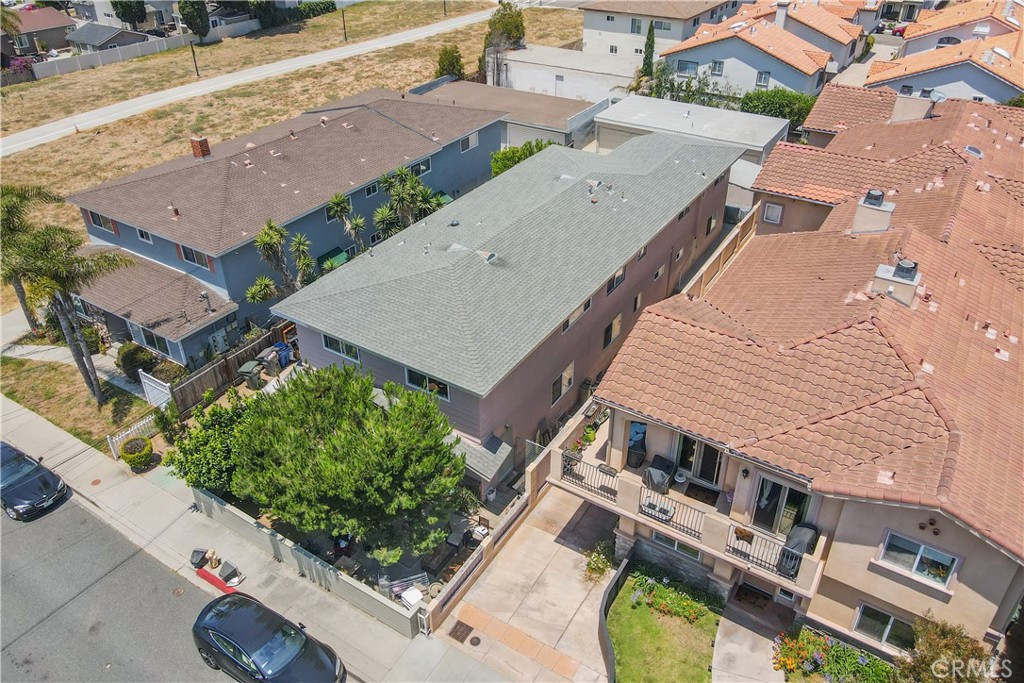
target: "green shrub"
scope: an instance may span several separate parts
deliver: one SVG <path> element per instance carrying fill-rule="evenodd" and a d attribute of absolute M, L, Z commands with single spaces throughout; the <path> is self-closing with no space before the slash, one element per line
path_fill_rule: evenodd
<path fill-rule="evenodd" d="M 585 444 L 590 444 L 594 442 L 596 438 L 597 429 L 592 425 L 588 425 L 584 430 L 582 436 L 582 442 Z"/>
<path fill-rule="evenodd" d="M 596 543 L 594 547 L 586 553 L 585 579 L 592 581 L 596 581 L 603 577 L 613 566 L 614 556 L 614 544 L 610 541 L 604 540 Z"/>
<path fill-rule="evenodd" d="M 181 421 L 177 407 L 174 401 L 170 400 L 162 408 L 157 408 L 154 414 L 154 422 L 156 427 L 170 445 L 174 445 L 177 439 L 184 432 L 184 426 Z"/>
<path fill-rule="evenodd" d="M 150 373 L 159 363 L 160 359 L 144 347 L 130 341 L 123 344 L 118 350 L 118 354 L 115 364 L 132 382 L 140 382 L 139 374 L 140 370 Z"/>
<path fill-rule="evenodd" d="M 165 359 L 160 361 L 151 371 L 147 369 L 147 372 L 157 379 L 168 384 L 172 384 L 178 380 L 190 374 L 187 368 L 172 361 Z"/>
<path fill-rule="evenodd" d="M 455 490 L 456 509 L 467 517 L 473 515 L 479 510 L 482 505 L 478 494 L 471 489 L 463 485 L 459 485 Z"/>
<path fill-rule="evenodd" d="M 278 7 L 270 0 L 248 0 L 249 10 L 260 22 L 262 28 L 264 29 L 295 21 L 308 19 L 335 11 L 337 8 L 333 0 L 318 0 L 308 1 L 297 7 L 287 8 Z"/>
<path fill-rule="evenodd" d="M 635 589 L 631 597 L 633 607 L 643 604 L 662 614 L 683 618 L 689 623 L 695 623 L 712 612 L 720 612 L 722 607 L 721 601 L 714 595 L 694 588 L 680 581 L 674 581 L 665 576 L 657 578 L 658 571 L 655 566 L 639 563 L 631 573 Z"/>
<path fill-rule="evenodd" d="M 140 470 L 148 466 L 152 458 L 153 451 L 151 439 L 142 437 L 136 437 L 128 440 L 123 443 L 120 449 L 121 459 L 134 470 Z"/>
<path fill-rule="evenodd" d="M 804 677 L 820 672 L 827 680 L 836 683 L 887 683 L 892 679 L 893 671 L 890 666 L 878 658 L 833 638 L 805 628 L 791 634 L 777 636 L 774 641 L 773 652 L 773 668 L 784 672 L 792 680 L 791 674 L 798 674 Z"/>
<path fill-rule="evenodd" d="M 102 341 L 99 331 L 94 327 L 89 326 L 82 329 L 82 333 L 87 345 L 90 354 L 95 355 L 103 352 Z"/>
<path fill-rule="evenodd" d="M 66 346 L 66 340 L 58 319 L 52 308 L 48 307 L 45 312 L 42 328 L 38 332 L 43 336 L 52 344 Z"/>

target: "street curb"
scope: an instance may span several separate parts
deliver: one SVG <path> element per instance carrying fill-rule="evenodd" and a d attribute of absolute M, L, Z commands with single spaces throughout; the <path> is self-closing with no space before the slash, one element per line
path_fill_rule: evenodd
<path fill-rule="evenodd" d="M 237 593 L 236 589 L 227 585 L 222 579 L 203 568 L 198 568 L 195 573 L 200 578 L 213 586 L 225 594 Z"/>

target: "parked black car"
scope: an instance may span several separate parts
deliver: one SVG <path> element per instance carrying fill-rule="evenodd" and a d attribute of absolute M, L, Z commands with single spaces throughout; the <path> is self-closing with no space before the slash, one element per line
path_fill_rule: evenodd
<path fill-rule="evenodd" d="M 193 626 L 193 639 L 204 662 L 213 669 L 220 669 L 233 678 L 243 683 L 255 681 L 272 681 L 276 683 L 344 683 L 347 676 L 346 669 L 334 651 L 305 633 L 303 626 L 294 624 L 253 598 L 241 593 L 232 593 L 213 600 L 202 611 Z"/>
<path fill-rule="evenodd" d="M 41 458 L 37 461 L 32 459 L 16 448 L 5 442 L 0 442 L 0 500 L 5 512 L 11 519 L 23 521 L 37 515 L 50 508 L 67 493 L 67 487 L 61 478 L 40 464 Z"/>

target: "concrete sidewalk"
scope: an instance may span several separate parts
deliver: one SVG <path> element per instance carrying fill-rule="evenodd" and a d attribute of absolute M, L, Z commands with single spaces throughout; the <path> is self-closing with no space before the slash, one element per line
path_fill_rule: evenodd
<path fill-rule="evenodd" d="M 356 681 L 501 681 L 506 679 L 467 654 L 438 638 L 407 638 L 324 590 L 193 509 L 191 489 L 160 466 L 143 475 L 135 475 L 125 466 L 90 447 L 5 396 L 0 397 L 3 438 L 33 456 L 45 456 L 44 463 L 61 475 L 76 495 L 90 503 L 96 514 L 167 566 L 213 594 L 217 591 L 196 577 L 188 559 L 193 548 L 215 548 L 220 557 L 235 564 L 246 577 L 240 588 L 283 614 L 308 626 L 309 632 L 335 649 Z"/>
<path fill-rule="evenodd" d="M 493 11 L 485 10 L 362 42 L 258 66 L 126 100 L 122 102 L 47 123 L 3 137 L 0 141 L 0 158 L 17 152 L 50 142 L 78 131 L 100 126 L 173 103 L 240 85 L 293 72 L 298 70 L 416 41 L 487 20 Z"/>

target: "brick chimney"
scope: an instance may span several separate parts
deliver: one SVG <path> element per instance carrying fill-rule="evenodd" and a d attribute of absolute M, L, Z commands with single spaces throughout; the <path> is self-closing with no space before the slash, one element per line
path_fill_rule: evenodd
<path fill-rule="evenodd" d="M 777 8 L 775 16 L 775 24 L 780 28 L 785 28 L 785 25 L 788 12 L 788 8 L 790 4 L 790 0 L 777 0 Z"/>
<path fill-rule="evenodd" d="M 195 136 L 190 139 L 192 152 L 195 158 L 202 159 L 210 156 L 211 154 L 209 142 L 205 136 Z"/>

